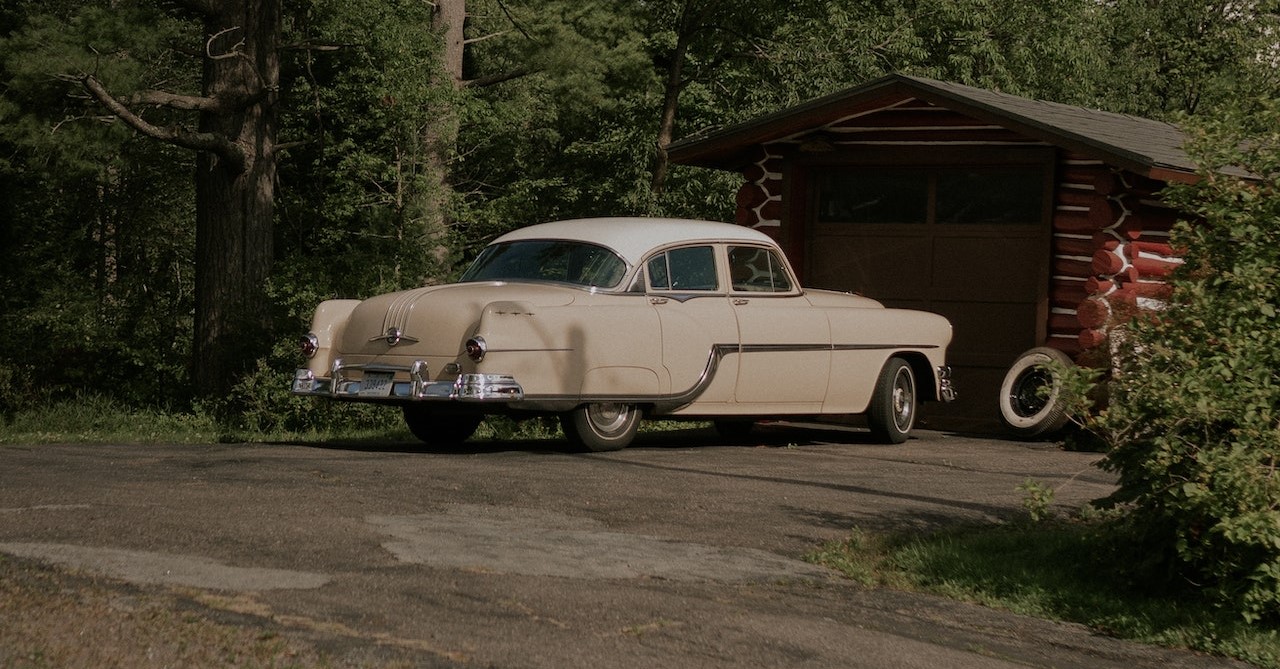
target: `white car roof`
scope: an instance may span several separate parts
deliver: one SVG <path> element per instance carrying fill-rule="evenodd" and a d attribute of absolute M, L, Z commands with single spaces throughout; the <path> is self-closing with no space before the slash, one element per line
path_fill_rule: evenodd
<path fill-rule="evenodd" d="M 660 246 L 687 241 L 733 241 L 774 244 L 772 239 L 760 231 L 735 224 L 683 219 L 635 217 L 608 217 L 558 221 L 534 225 L 512 231 L 497 238 L 494 243 L 533 239 L 553 239 L 591 242 L 612 249 L 631 265 L 637 265 L 649 251 Z"/>

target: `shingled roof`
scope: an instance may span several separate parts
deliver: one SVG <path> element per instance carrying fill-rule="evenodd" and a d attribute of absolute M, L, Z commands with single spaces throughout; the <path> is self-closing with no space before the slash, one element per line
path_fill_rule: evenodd
<path fill-rule="evenodd" d="M 754 146 L 786 138 L 808 130 L 814 130 L 852 114 L 913 97 L 1056 146 L 1060 146 L 1146 176 L 1165 181 L 1194 181 L 1196 166 L 1183 149 L 1184 134 L 1174 125 L 1159 121 L 1052 102 L 1040 101 L 948 82 L 894 73 L 882 78 L 755 119 L 680 140 L 668 146 L 670 158 L 675 163 L 736 170 L 748 162 Z"/>

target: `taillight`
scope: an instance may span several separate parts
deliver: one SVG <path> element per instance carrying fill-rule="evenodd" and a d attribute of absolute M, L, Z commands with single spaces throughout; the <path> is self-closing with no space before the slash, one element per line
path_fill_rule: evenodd
<path fill-rule="evenodd" d="M 478 362 L 482 360 L 487 350 L 487 347 L 484 339 L 478 335 L 467 340 L 465 344 L 465 354 L 473 361 Z"/>
<path fill-rule="evenodd" d="M 312 333 L 308 333 L 300 338 L 300 346 L 302 354 L 307 358 L 311 358 L 318 352 L 319 348 L 318 338 Z"/>

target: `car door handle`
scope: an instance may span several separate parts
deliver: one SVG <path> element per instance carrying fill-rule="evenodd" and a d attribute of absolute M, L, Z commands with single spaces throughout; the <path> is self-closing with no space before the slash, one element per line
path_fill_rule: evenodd
<path fill-rule="evenodd" d="M 668 299 L 663 297 L 651 297 L 649 301 L 653 305 L 660 305 L 668 303 Z"/>
<path fill-rule="evenodd" d="M 749 304 L 749 299 L 741 298 L 734 298 L 731 303 L 736 306 L 743 306 Z"/>

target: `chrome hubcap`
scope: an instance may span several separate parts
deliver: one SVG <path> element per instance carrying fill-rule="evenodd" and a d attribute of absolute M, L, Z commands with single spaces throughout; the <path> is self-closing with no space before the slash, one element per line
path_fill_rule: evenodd
<path fill-rule="evenodd" d="M 914 404 L 914 390 L 911 376 L 907 369 L 903 368 L 899 370 L 895 378 L 892 395 L 892 404 L 895 426 L 900 430 L 905 432 L 911 428 L 913 420 Z"/>
<path fill-rule="evenodd" d="M 630 409 L 628 405 L 619 403 L 598 403 L 588 406 L 587 413 L 592 424 L 601 432 L 608 433 L 617 431 L 624 427 L 630 415 Z"/>

